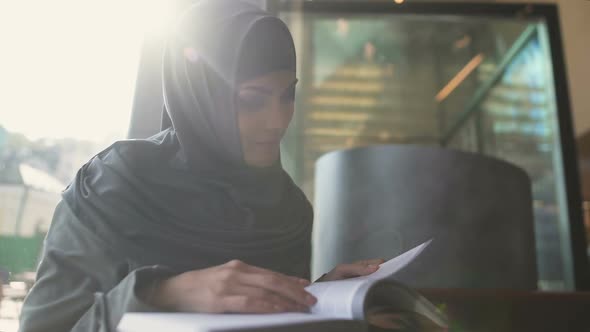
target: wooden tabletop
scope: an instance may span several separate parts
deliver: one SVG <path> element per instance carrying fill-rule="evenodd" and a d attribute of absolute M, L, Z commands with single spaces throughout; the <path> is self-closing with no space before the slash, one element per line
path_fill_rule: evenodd
<path fill-rule="evenodd" d="M 590 331 L 590 292 L 547 292 L 535 291 L 460 289 L 420 289 L 420 293 L 443 309 L 451 321 L 451 332 L 482 332 L 565 331 L 569 332 L 584 331 Z"/>

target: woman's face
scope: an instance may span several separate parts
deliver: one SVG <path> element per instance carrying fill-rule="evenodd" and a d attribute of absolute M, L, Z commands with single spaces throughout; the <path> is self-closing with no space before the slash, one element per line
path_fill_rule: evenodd
<path fill-rule="evenodd" d="M 295 73 L 290 71 L 277 71 L 243 82 L 239 84 L 236 98 L 238 122 L 243 153 L 245 161 L 249 166 L 264 167 L 272 165 L 279 158 L 280 142 L 292 118 L 294 111 L 295 86 L 297 82 Z"/>

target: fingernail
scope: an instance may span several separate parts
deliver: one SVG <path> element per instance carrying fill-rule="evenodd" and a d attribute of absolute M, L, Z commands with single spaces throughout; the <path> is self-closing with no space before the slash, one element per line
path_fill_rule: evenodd
<path fill-rule="evenodd" d="M 317 300 L 314 296 L 310 295 L 307 295 L 305 300 L 308 305 L 312 305 L 316 303 L 317 301 Z"/>
<path fill-rule="evenodd" d="M 310 283 L 311 282 L 305 279 L 299 279 L 299 283 L 303 285 L 309 285 Z"/>
<path fill-rule="evenodd" d="M 275 304 L 274 306 L 273 304 L 273 308 L 277 311 L 284 311 L 283 307 L 279 305 Z"/>
<path fill-rule="evenodd" d="M 370 269 L 375 269 L 379 267 L 379 265 L 371 264 L 370 264 L 366 267 Z"/>

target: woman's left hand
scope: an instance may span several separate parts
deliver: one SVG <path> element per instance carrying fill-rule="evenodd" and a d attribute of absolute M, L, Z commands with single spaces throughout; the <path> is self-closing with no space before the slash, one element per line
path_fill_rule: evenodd
<path fill-rule="evenodd" d="M 371 259 L 358 261 L 353 263 L 345 264 L 341 264 L 337 266 L 329 272 L 325 274 L 316 281 L 331 281 L 345 279 L 367 275 L 372 273 L 378 270 L 380 264 L 384 263 L 384 259 L 379 258 L 375 259 Z"/>

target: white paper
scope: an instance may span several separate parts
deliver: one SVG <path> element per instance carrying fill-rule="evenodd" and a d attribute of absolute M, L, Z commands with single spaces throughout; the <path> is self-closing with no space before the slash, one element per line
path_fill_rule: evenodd
<path fill-rule="evenodd" d="M 365 280 L 363 279 L 372 280 L 378 280 L 386 278 L 391 276 L 406 266 L 418 256 L 432 241 L 431 239 L 404 253 L 381 264 L 380 265 L 378 270 L 372 274 L 360 277 L 354 278 L 352 279 Z"/>
<path fill-rule="evenodd" d="M 312 314 L 322 315 L 336 318 L 353 319 L 353 313 L 351 304 L 354 296 L 358 290 L 367 281 L 363 280 L 356 280 L 348 279 L 346 280 L 319 282 L 306 287 L 306 290 L 315 296 L 319 300 L 310 309 Z"/>
<path fill-rule="evenodd" d="M 321 315 L 337 318 L 353 319 L 353 299 L 358 290 L 368 283 L 372 283 L 391 276 L 406 266 L 412 261 L 431 243 L 432 239 L 400 255 L 381 264 L 378 270 L 370 275 L 342 280 L 321 282 L 313 283 L 305 289 L 315 296 L 319 301 L 311 307 L 311 313 Z"/>
<path fill-rule="evenodd" d="M 117 328 L 117 332 L 148 332 L 155 331 L 194 332 L 201 332 L 214 331 L 219 329 L 244 328 L 251 328 L 269 326 L 277 326 L 316 321 L 331 320 L 327 317 L 303 313 L 290 313 L 268 314 L 261 315 L 257 314 L 226 314 L 222 315 L 216 314 L 182 313 L 126 313 Z"/>

